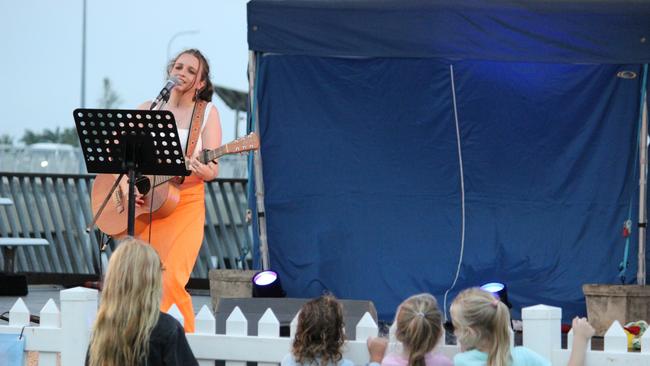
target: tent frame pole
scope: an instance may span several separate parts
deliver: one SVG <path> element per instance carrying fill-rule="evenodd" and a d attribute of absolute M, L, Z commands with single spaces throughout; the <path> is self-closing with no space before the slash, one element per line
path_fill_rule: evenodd
<path fill-rule="evenodd" d="M 262 269 L 267 270 L 270 268 L 266 221 L 265 217 L 264 194 L 263 172 L 262 165 L 262 157 L 260 149 L 253 151 L 253 163 L 255 182 L 255 189 L 256 205 L 258 225 L 258 233 L 260 254 L 262 262 Z M 252 117 L 254 121 L 252 131 L 259 133 L 259 115 L 257 103 L 257 99 L 255 94 L 256 74 L 256 53 L 253 51 L 249 51 L 248 73 L 249 85 L 249 100 L 251 112 L 255 114 Z"/>
<path fill-rule="evenodd" d="M 646 242 L 647 210 L 646 205 L 647 183 L 648 131 L 647 95 L 643 100 L 641 130 L 639 138 L 639 162 L 640 166 L 639 195 L 639 221 L 638 228 L 639 232 L 638 247 L 638 260 L 637 285 L 646 286 L 646 254 Z"/>

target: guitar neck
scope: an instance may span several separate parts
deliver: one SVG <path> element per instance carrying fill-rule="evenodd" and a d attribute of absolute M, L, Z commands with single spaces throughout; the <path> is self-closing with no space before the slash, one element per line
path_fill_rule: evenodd
<path fill-rule="evenodd" d="M 255 133 L 252 133 L 247 136 L 230 143 L 221 146 L 215 149 L 202 151 L 198 156 L 198 159 L 201 163 L 206 164 L 228 154 L 239 153 L 254 150 L 259 147 L 259 139 Z M 157 175 L 152 178 L 153 182 L 153 186 L 157 186 L 177 177 L 174 176 L 161 176 Z"/>
<path fill-rule="evenodd" d="M 215 160 L 224 155 L 229 153 L 227 144 L 216 149 L 210 150 L 205 153 L 206 154 L 201 153 L 198 158 L 203 164 Z M 167 182 L 177 177 L 175 176 L 170 176 L 156 175 L 152 176 L 153 186 L 158 186 Z"/>
<path fill-rule="evenodd" d="M 224 155 L 231 153 L 231 151 L 229 151 L 229 145 L 223 145 L 218 148 L 211 150 L 206 151 L 199 154 L 198 159 L 201 163 L 206 164 L 211 161 L 215 160 Z"/>

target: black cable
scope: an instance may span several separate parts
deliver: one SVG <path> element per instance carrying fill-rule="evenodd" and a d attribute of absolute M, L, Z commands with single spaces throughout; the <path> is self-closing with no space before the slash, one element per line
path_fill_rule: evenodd
<path fill-rule="evenodd" d="M 153 176 L 153 178 L 154 182 L 153 182 L 151 191 L 150 200 L 149 221 L 149 223 L 148 242 L 151 243 L 152 224 L 153 220 L 152 221 L 153 214 L 152 209 L 153 211 L 153 205 L 155 189 L 156 187 L 155 176 Z"/>
<path fill-rule="evenodd" d="M 40 316 L 32 315 L 31 314 L 29 318 L 31 323 L 40 324 Z M 6 311 L 0 315 L 0 320 L 3 320 L 9 322 L 9 317 L 5 315 L 11 313 L 8 311 Z"/>
<path fill-rule="evenodd" d="M 109 237 L 104 233 L 100 231 L 100 240 L 99 261 L 99 271 L 100 281 L 103 275 L 103 274 L 102 253 L 105 252 L 105 249 L 108 243 Z"/>

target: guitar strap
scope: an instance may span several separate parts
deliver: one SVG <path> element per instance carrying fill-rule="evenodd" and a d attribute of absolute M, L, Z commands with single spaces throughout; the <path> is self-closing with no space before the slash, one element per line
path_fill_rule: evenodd
<path fill-rule="evenodd" d="M 194 106 L 190 123 L 188 137 L 186 143 L 186 150 L 185 155 L 187 159 L 191 159 L 200 135 L 202 124 L 203 126 L 202 120 L 208 103 L 203 100 L 197 100 Z M 184 176 L 180 176 L 173 179 L 172 181 L 179 185 L 183 183 L 185 178 Z"/>
<path fill-rule="evenodd" d="M 186 153 L 185 155 L 188 159 L 192 157 L 201 131 L 202 124 L 202 120 L 207 106 L 207 102 L 203 100 L 197 100 L 195 104 L 192 117 L 190 123 L 187 143 L 186 144 Z"/>

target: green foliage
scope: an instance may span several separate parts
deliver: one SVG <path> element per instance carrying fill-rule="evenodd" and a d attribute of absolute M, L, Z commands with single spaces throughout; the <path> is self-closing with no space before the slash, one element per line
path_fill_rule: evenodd
<path fill-rule="evenodd" d="M 20 141 L 28 145 L 41 142 L 48 142 L 72 145 L 73 146 L 79 146 L 79 142 L 75 128 L 66 128 L 62 129 L 58 127 L 53 130 L 49 129 L 45 129 L 40 133 L 27 129 L 24 133 Z"/>
<path fill-rule="evenodd" d="M 13 145 L 13 137 L 7 134 L 2 134 L 4 135 L 0 135 L 0 145 Z"/>

